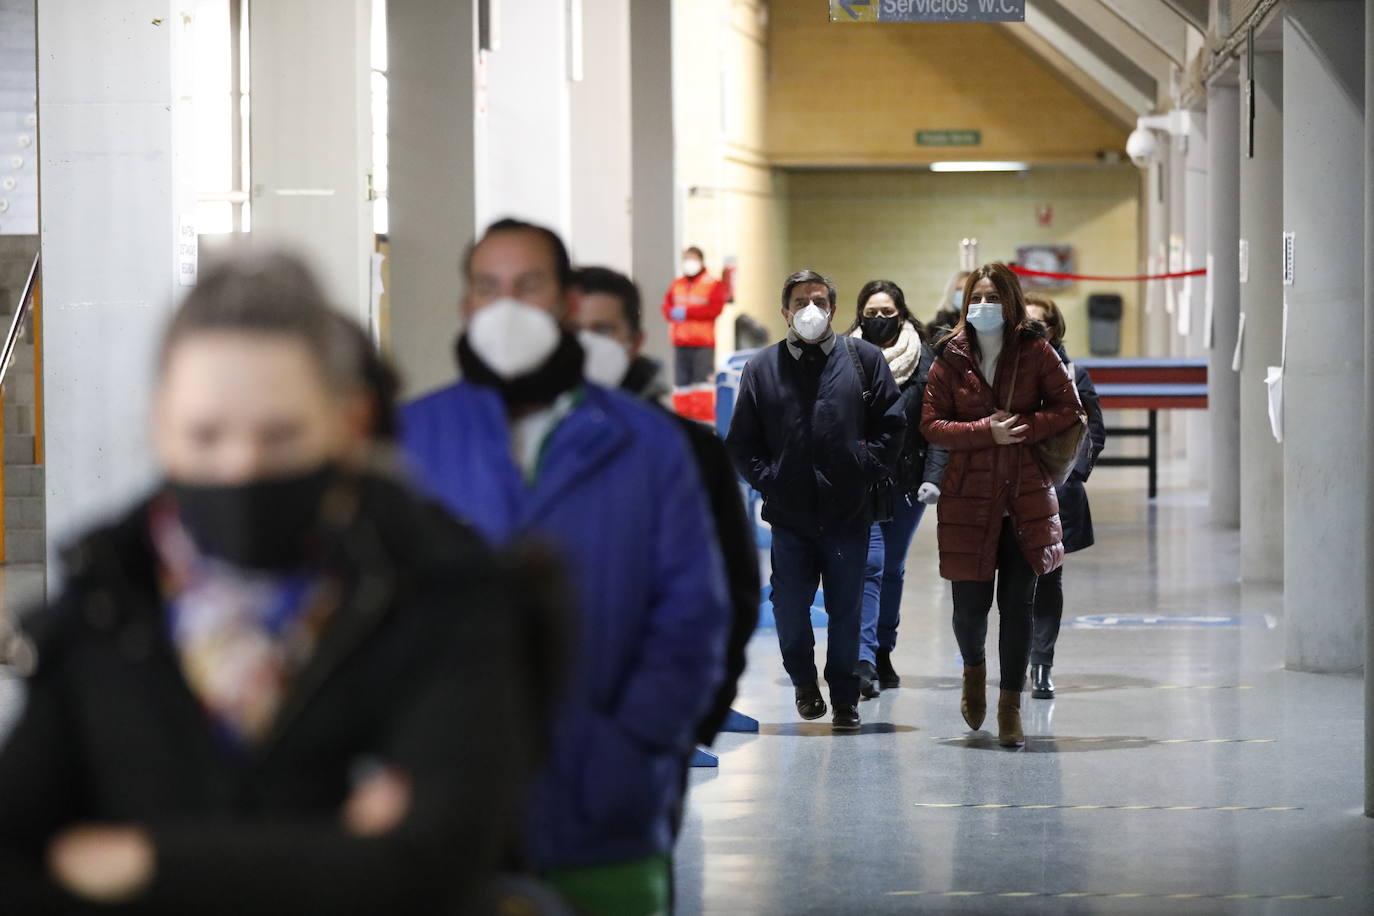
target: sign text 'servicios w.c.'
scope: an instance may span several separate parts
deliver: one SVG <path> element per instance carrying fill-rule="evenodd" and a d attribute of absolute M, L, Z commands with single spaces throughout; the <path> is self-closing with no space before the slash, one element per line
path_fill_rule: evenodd
<path fill-rule="evenodd" d="M 830 21 L 840 23 L 869 22 L 1008 22 L 1025 20 L 1025 0 L 829 0 Z"/>

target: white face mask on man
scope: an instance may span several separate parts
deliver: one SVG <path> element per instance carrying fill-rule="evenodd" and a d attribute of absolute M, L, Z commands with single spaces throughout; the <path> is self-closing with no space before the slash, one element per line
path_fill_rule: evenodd
<path fill-rule="evenodd" d="M 811 303 L 795 313 L 792 323 L 792 327 L 799 337 L 808 342 L 815 342 L 820 340 L 829 329 L 831 317 L 829 312 Z"/>
<path fill-rule="evenodd" d="M 689 277 L 694 277 L 701 273 L 703 269 L 703 265 L 702 261 L 694 257 L 687 257 L 682 262 L 683 275 Z"/>
<path fill-rule="evenodd" d="M 585 353 L 584 368 L 584 376 L 587 381 L 608 388 L 617 388 L 621 385 L 630 366 L 630 358 L 628 350 L 621 344 L 605 335 L 584 329 L 578 332 L 578 339 Z"/>
<path fill-rule="evenodd" d="M 558 347 L 561 337 L 560 325 L 548 311 L 512 298 L 502 298 L 476 311 L 469 322 L 466 333 L 471 350 L 499 377 L 507 381 L 526 375 L 543 365 Z"/>

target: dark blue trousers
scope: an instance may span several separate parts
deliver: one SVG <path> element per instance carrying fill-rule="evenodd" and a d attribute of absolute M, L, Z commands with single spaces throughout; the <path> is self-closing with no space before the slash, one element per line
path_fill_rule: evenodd
<path fill-rule="evenodd" d="M 828 624 L 825 678 L 829 685 L 832 705 L 857 705 L 860 696 L 856 670 L 859 652 L 860 610 L 869 540 L 868 528 L 837 534 L 805 535 L 776 526 L 772 530 L 772 600 L 783 664 L 794 686 L 813 684 L 818 678 L 814 655 L 815 642 L 810 610 L 818 585 L 823 585 Z"/>
<path fill-rule="evenodd" d="M 877 650 L 889 652 L 895 649 L 903 589 L 906 558 L 915 533 L 926 507 L 915 499 L 914 495 L 897 494 L 892 520 L 872 525 L 867 558 L 861 617 L 861 639 L 860 658 L 874 664 Z"/>

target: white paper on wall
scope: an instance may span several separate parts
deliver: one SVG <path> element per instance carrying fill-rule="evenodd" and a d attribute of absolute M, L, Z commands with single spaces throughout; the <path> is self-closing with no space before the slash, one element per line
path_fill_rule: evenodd
<path fill-rule="evenodd" d="M 1243 238 L 1239 240 L 1239 255 L 1238 259 L 1239 267 L 1239 283 L 1248 283 L 1249 277 L 1249 244 L 1247 239 Z"/>
<path fill-rule="evenodd" d="M 1268 396 L 1268 413 L 1271 425 L 1271 430 L 1276 442 L 1283 443 L 1283 380 L 1284 370 L 1282 366 L 1268 366 L 1265 380 Z"/>
<path fill-rule="evenodd" d="M 1243 339 L 1246 321 L 1246 316 L 1244 312 L 1240 312 L 1239 317 L 1237 335 L 1235 348 L 1232 361 L 1232 371 L 1237 372 L 1241 371 Z"/>
<path fill-rule="evenodd" d="M 1190 280 L 1185 280 L 1183 288 L 1176 301 L 1177 315 L 1177 330 L 1180 335 L 1185 336 L 1191 334 L 1191 313 L 1192 293 Z"/>

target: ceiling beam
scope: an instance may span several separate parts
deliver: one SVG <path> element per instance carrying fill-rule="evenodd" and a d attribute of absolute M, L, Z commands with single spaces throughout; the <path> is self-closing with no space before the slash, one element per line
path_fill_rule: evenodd
<path fill-rule="evenodd" d="M 1139 112 L 1111 92 L 1094 76 L 1040 34 L 1023 23 L 1000 23 L 1004 32 L 1046 68 L 1057 75 L 1091 106 L 1113 122 L 1126 129 L 1134 128 Z"/>
<path fill-rule="evenodd" d="M 1065 3 L 1063 8 L 1089 30 L 1113 48 L 1151 78 L 1154 84 L 1154 102 L 1156 107 L 1169 105 L 1170 92 L 1174 79 L 1175 62 L 1132 26 L 1122 20 L 1100 3 Z"/>
<path fill-rule="evenodd" d="M 1098 4 L 1132 27 L 1170 59 L 1175 64 L 1181 67 L 1186 63 L 1188 22 L 1162 0 L 1097 0 Z"/>

